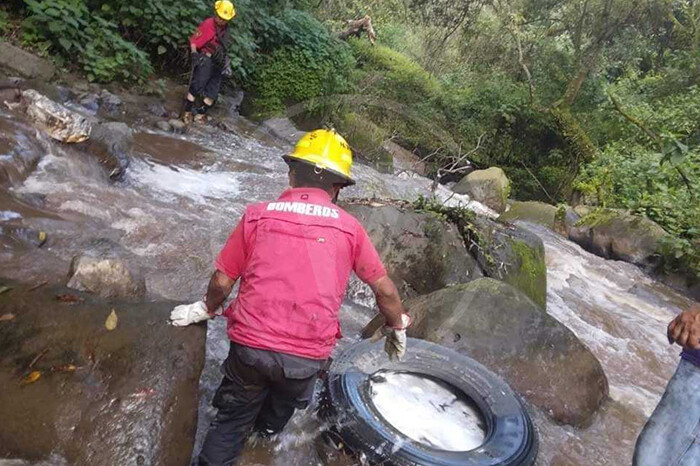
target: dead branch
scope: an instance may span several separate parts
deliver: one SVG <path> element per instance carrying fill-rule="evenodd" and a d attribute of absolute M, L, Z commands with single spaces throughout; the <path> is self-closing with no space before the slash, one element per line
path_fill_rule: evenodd
<path fill-rule="evenodd" d="M 347 23 L 348 27 L 337 34 L 338 38 L 342 40 L 347 40 L 350 36 L 361 37 L 362 31 L 366 31 L 371 44 L 374 45 L 376 36 L 375 32 L 373 28 L 370 16 L 367 15 L 357 20 L 348 20 Z"/>

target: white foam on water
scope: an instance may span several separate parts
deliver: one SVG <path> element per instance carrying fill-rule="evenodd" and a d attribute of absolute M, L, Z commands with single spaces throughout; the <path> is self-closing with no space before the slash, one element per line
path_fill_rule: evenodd
<path fill-rule="evenodd" d="M 411 439 L 445 451 L 469 451 L 483 444 L 485 437 L 483 420 L 479 411 L 459 397 L 449 388 L 430 379 L 409 373 L 391 372 L 380 372 L 373 376 L 370 383 L 373 403 L 384 419 L 399 431 Z"/>
<path fill-rule="evenodd" d="M 205 204 L 212 199 L 224 199 L 236 197 L 240 190 L 236 172 L 216 172 L 198 171 L 188 168 L 167 166 L 156 163 L 149 163 L 136 159 L 130 168 L 129 175 L 135 184 L 170 195 L 185 197 L 198 203 Z"/>
<path fill-rule="evenodd" d="M 4 210 L 0 211 L 0 221 L 6 221 L 16 219 L 18 219 L 22 217 L 20 213 L 14 211 L 8 210 Z"/>

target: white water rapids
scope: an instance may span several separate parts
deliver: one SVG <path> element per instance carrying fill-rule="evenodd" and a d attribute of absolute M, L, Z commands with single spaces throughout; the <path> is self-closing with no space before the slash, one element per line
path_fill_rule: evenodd
<path fill-rule="evenodd" d="M 53 144 L 26 180 L 13 186 L 13 194 L 42 201 L 39 210 L 23 209 L 11 200 L 0 206 L 0 226 L 13 223 L 50 232 L 50 242 L 39 259 L 14 251 L 0 251 L 4 266 L 15 278 L 37 280 L 65 273 L 65 266 L 72 256 L 93 246 L 95 238 L 127 255 L 129 263 L 138 267 L 146 278 L 149 293 L 185 302 L 202 298 L 213 260 L 248 203 L 276 198 L 286 186 L 286 167 L 281 158 L 284 149 L 241 135 L 206 128 L 178 138 L 159 153 L 141 154 L 133 160 L 125 182 L 112 185 L 92 158 Z M 688 304 L 688 300 L 648 277 L 632 265 L 600 259 L 541 226 L 526 225 L 545 241 L 548 271 L 548 312 L 574 332 L 598 357 L 609 379 L 611 399 L 586 430 L 556 425 L 537 409 L 531 410 L 541 441 L 538 465 L 629 465 L 637 433 L 658 400 L 677 363 L 679 351 L 666 343 L 663 331 L 670 318 Z M 288 429 L 278 439 L 250 446 L 244 454 L 242 465 L 314 465 L 323 463 L 312 442 L 321 427 L 309 412 L 296 415 Z M 429 195 L 430 179 L 382 174 L 366 166 L 355 165 L 357 185 L 341 195 L 348 197 L 373 197 L 415 200 L 418 195 Z M 217 368 L 229 350 L 223 321 L 209 322 L 206 365 L 200 383 L 201 398 L 196 450 L 214 413 L 209 403 L 221 376 Z M 340 348 L 357 341 L 359 331 L 374 313 L 365 307 L 347 300 L 341 312 L 344 337 Z M 468 200 L 440 186 L 437 196 L 452 203 Z M 20 126 L 17 130 L 24 137 L 37 137 L 32 129 Z M 0 120 L 13 118 L 0 109 Z"/>

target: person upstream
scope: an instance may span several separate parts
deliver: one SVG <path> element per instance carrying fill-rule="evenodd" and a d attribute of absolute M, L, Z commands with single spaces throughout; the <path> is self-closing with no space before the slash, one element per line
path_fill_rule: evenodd
<path fill-rule="evenodd" d="M 195 120 L 199 122 L 204 122 L 208 111 L 214 104 L 218 96 L 223 76 L 230 76 L 231 70 L 227 49 L 230 39 L 228 24 L 236 15 L 234 5 L 228 0 L 219 0 L 214 4 L 215 16 L 208 18 L 201 23 L 196 31 L 190 38 L 190 48 L 193 68 L 188 91 L 185 102 L 183 121 L 188 124 Z M 197 101 L 201 97 L 203 101 L 201 105 L 197 107 Z"/>
<path fill-rule="evenodd" d="M 338 315 L 351 271 L 370 286 L 375 295 L 377 304 L 387 323 L 382 332 L 386 337 L 385 349 L 391 359 L 400 358 L 406 351 L 406 328 L 410 323 L 395 285 L 388 276 L 375 248 L 361 224 L 333 202 L 343 187 L 354 184 L 350 174 L 352 153 L 344 139 L 334 131 L 318 130 L 306 134 L 299 140 L 293 152 L 283 157 L 288 165 L 290 187 L 277 200 L 250 205 L 218 256 L 204 301 L 175 307 L 171 314 L 172 324 L 180 327 L 212 318 L 231 292 L 235 282 L 240 278 L 240 288 L 236 299 L 223 313 L 227 323 L 230 351 L 222 366 L 223 378 L 211 404 L 219 410 L 210 426 L 198 459 L 200 465 L 232 465 L 240 454 L 247 436 L 254 430 L 265 436 L 276 434 L 283 429 L 296 409 L 305 408 L 311 399 L 315 381 L 341 335 Z"/>
<path fill-rule="evenodd" d="M 700 466 L 700 304 L 696 304 L 680 314 L 668 325 L 667 336 L 670 344 L 676 343 L 682 347 L 681 359 L 674 375 L 669 382 L 660 401 L 638 437 L 633 458 L 633 466 Z"/>

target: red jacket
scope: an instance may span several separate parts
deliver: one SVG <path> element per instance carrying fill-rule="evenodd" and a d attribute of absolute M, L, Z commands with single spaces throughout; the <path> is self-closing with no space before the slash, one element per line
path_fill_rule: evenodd
<path fill-rule="evenodd" d="M 225 312 L 228 322 L 228 334 L 231 340 L 242 345 L 315 359 L 327 359 L 341 334 L 338 316 L 351 270 L 362 280 L 371 283 L 387 274 L 366 232 L 356 219 L 332 203 L 328 194 L 317 188 L 298 188 L 285 191 L 277 201 L 248 206 L 240 223 L 228 240 L 216 261 L 216 268 L 231 278 L 241 278 L 239 293 L 236 300 Z"/>
<path fill-rule="evenodd" d="M 228 26 L 218 27 L 213 16 L 205 20 L 199 25 L 197 30 L 190 38 L 190 43 L 196 47 L 199 52 L 212 54 L 221 46 L 220 39 L 226 34 L 226 30 Z"/>

